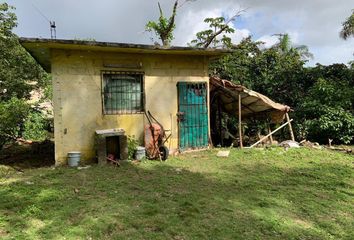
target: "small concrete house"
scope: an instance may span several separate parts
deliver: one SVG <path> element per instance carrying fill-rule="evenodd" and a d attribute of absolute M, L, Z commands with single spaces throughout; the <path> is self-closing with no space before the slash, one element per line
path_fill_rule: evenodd
<path fill-rule="evenodd" d="M 182 151 L 187 149 L 204 148 L 208 146 L 210 137 L 209 110 L 209 87 L 208 64 L 210 59 L 219 57 L 226 51 L 211 49 L 199 49 L 183 47 L 164 48 L 157 46 L 87 41 L 21 38 L 21 43 L 46 71 L 52 73 L 55 140 L 55 160 L 57 165 L 67 164 L 67 153 L 73 151 L 81 151 L 81 160 L 90 161 L 96 158 L 95 145 L 95 134 L 96 130 L 115 129 L 123 129 L 126 134 L 138 140 L 143 144 L 144 132 L 144 127 L 148 122 L 145 116 L 144 111 L 150 111 L 157 120 L 167 129 L 171 130 L 171 136 L 166 145 L 171 151 Z"/>

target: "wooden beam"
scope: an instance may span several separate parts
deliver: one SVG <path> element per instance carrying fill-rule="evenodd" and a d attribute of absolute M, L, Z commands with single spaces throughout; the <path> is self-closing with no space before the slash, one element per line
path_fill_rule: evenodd
<path fill-rule="evenodd" d="M 255 143 L 248 148 L 251 148 L 257 145 L 264 140 L 279 130 L 290 123 L 290 122 L 294 120 L 292 119 L 289 120 L 289 121 L 281 125 L 281 126 L 274 130 L 270 133 L 265 136 Z"/>
<path fill-rule="evenodd" d="M 270 123 L 268 121 L 267 125 L 267 129 L 268 133 L 271 133 Z M 271 145 L 273 145 L 273 138 L 271 134 L 269 137 Z"/>
<path fill-rule="evenodd" d="M 286 118 L 289 125 L 289 130 L 292 142 L 293 141 L 295 141 L 294 135 L 291 123 L 290 124 L 290 119 L 288 113 L 286 113 Z"/>
<path fill-rule="evenodd" d="M 239 127 L 238 125 L 239 130 L 239 134 L 240 148 L 243 148 L 242 132 L 241 114 L 241 95 L 239 92 L 238 97 L 238 113 Z"/>
<path fill-rule="evenodd" d="M 224 90 L 224 94 L 225 93 L 229 96 L 235 100 L 230 102 L 224 104 L 224 105 L 228 105 L 239 101 L 238 99 L 242 92 L 240 91 L 238 91 L 238 94 L 237 94 L 230 90 L 224 87 L 219 85 L 215 91 L 217 92 L 218 91 L 221 89 Z M 252 112 L 252 113 L 256 113 L 250 108 L 249 109 L 249 105 L 253 105 L 252 104 L 257 102 L 261 99 L 257 99 L 257 100 L 251 103 L 246 105 L 244 104 L 242 104 L 242 101 L 241 102 L 242 106 L 246 108 Z M 246 99 L 244 98 L 252 97 L 249 95 L 245 95 L 247 96 L 241 97 L 241 100 Z"/>
<path fill-rule="evenodd" d="M 218 111 L 219 129 L 220 143 L 222 147 L 223 145 L 223 141 L 222 126 L 222 114 L 221 109 L 220 96 L 218 96 Z"/>

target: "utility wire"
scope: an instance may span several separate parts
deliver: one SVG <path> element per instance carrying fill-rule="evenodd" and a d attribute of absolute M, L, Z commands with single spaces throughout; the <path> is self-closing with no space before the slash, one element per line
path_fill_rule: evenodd
<path fill-rule="evenodd" d="M 51 21 L 42 13 L 38 7 L 37 8 L 33 2 L 31 2 L 31 4 L 38 12 L 42 17 L 50 23 Z"/>
<path fill-rule="evenodd" d="M 48 23 L 49 21 L 50 27 L 51 39 L 56 39 L 56 28 L 55 21 L 50 21 L 42 11 L 31 1 L 31 4 L 38 12 Z"/>

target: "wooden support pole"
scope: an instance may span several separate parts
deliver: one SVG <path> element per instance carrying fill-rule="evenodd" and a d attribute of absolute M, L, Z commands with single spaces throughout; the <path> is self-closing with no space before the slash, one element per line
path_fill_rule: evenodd
<path fill-rule="evenodd" d="M 292 142 L 293 141 L 295 141 L 295 139 L 291 123 L 290 124 L 290 119 L 288 113 L 286 113 L 286 118 L 289 125 L 289 130 Z"/>
<path fill-rule="evenodd" d="M 293 122 L 293 119 L 289 119 L 291 120 L 287 122 L 281 125 L 281 126 L 274 130 L 270 133 L 265 136 L 255 143 L 248 148 L 251 148 L 257 145 L 261 142 L 267 138 L 271 135 L 273 134 L 284 127 L 284 126 L 288 125 L 292 120 Z"/>
<path fill-rule="evenodd" d="M 268 122 L 267 127 L 268 134 L 272 132 L 271 131 L 270 125 Z M 273 145 L 273 139 L 272 135 L 269 136 L 270 142 L 270 144 Z"/>
<path fill-rule="evenodd" d="M 242 131 L 241 116 L 241 111 L 242 113 L 241 108 L 242 107 L 241 100 L 241 95 L 239 92 L 238 97 L 238 113 L 239 127 L 238 125 L 239 130 L 239 134 L 240 148 L 243 148 Z"/>
<path fill-rule="evenodd" d="M 220 96 L 218 96 L 218 119 L 219 129 L 220 143 L 222 147 L 223 145 L 223 137 L 222 122 L 222 116 L 221 105 Z"/>

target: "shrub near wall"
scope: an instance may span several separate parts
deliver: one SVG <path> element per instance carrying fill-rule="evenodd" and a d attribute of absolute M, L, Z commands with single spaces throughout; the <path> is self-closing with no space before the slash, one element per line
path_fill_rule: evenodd
<path fill-rule="evenodd" d="M 21 130 L 22 130 L 25 119 L 27 116 L 30 109 L 29 105 L 23 99 L 19 99 L 13 96 L 12 98 L 6 101 L 0 102 L 0 149 L 8 142 L 15 139 L 21 135 Z"/>
<path fill-rule="evenodd" d="M 47 127 L 47 121 L 43 114 L 43 113 L 33 110 L 28 114 L 28 115 L 25 122 L 24 123 L 24 128 L 23 137 L 28 140 L 41 141 L 45 140 L 47 137 L 48 133 L 46 129 Z"/>

